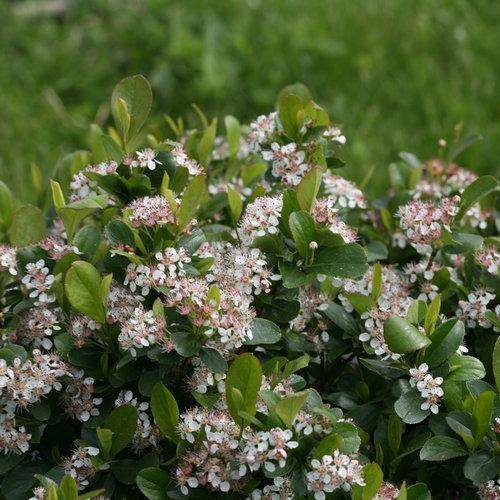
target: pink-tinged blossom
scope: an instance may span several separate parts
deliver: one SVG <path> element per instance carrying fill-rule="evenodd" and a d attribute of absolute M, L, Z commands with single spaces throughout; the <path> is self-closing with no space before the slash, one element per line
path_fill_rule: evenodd
<path fill-rule="evenodd" d="M 101 328 L 101 324 L 87 316 L 81 315 L 75 315 L 69 321 L 67 329 L 68 333 L 72 338 L 75 347 L 80 348 L 84 346 L 87 340 L 94 336 L 97 331 Z"/>
<path fill-rule="evenodd" d="M 81 422 L 86 422 L 92 417 L 98 416 L 100 413 L 98 407 L 104 400 L 99 397 L 94 397 L 94 379 L 91 377 L 86 377 L 83 370 L 72 370 L 71 377 L 62 395 L 65 412 L 74 418 Z"/>
<path fill-rule="evenodd" d="M 280 275 L 273 274 L 268 270 L 266 257 L 258 248 L 251 248 L 243 246 L 239 247 L 228 244 L 220 243 L 214 243 L 211 252 L 214 257 L 214 262 L 206 278 L 209 283 L 212 283 L 222 289 L 235 289 L 241 292 L 249 295 L 254 293 L 258 296 L 261 292 L 268 293 L 272 285 L 272 281 L 280 280 Z"/>
<path fill-rule="evenodd" d="M 0 396 L 3 395 L 10 401 L 19 407 L 25 408 L 30 404 L 36 403 L 49 394 L 53 390 L 60 391 L 62 387 L 60 378 L 67 373 L 67 366 L 57 354 L 43 354 L 38 350 L 34 349 L 32 353 L 32 358 L 22 362 L 19 358 L 15 358 L 11 366 L 8 366 L 4 360 L 0 359 Z"/>
<path fill-rule="evenodd" d="M 265 161 L 272 161 L 272 175 L 280 179 L 285 186 L 297 186 L 300 182 L 302 178 L 311 166 L 305 162 L 305 152 L 297 149 L 297 145 L 292 143 L 282 146 L 275 142 L 271 143 L 271 149 L 262 151 L 262 156 Z"/>
<path fill-rule="evenodd" d="M 323 136 L 333 142 L 343 145 L 346 143 L 346 138 L 343 134 L 340 128 L 335 126 L 330 126 L 323 132 Z"/>
<path fill-rule="evenodd" d="M 131 293 L 128 289 L 113 281 L 108 296 L 107 319 L 108 323 L 112 324 L 125 321 L 133 312 L 136 307 L 139 307 L 144 298 L 144 297 Z"/>
<path fill-rule="evenodd" d="M 70 198 L 70 202 L 76 202 L 98 194 L 98 185 L 96 181 L 90 179 L 84 174 L 89 173 L 96 173 L 100 175 L 110 175 L 116 173 L 118 166 L 117 162 L 112 162 L 106 163 L 101 163 L 97 165 L 90 165 L 81 171 L 73 175 L 70 185 L 71 193 Z"/>
<path fill-rule="evenodd" d="M 242 243 L 250 246 L 255 238 L 278 233 L 279 219 L 281 215 L 282 205 L 282 195 L 280 194 L 272 197 L 268 196 L 258 198 L 247 206 L 240 222 L 239 232 Z"/>
<path fill-rule="evenodd" d="M 436 415 L 439 411 L 439 406 L 445 393 L 441 387 L 443 381 L 443 377 L 434 377 L 428 373 L 428 365 L 424 363 L 417 368 L 412 368 L 409 372 L 411 377 L 410 382 L 411 387 L 416 387 L 424 400 L 421 406 L 421 410 L 429 410 Z"/>
<path fill-rule="evenodd" d="M 79 490 L 85 490 L 89 484 L 89 480 L 97 473 L 97 467 L 94 465 L 93 458 L 99 455 L 99 449 L 95 447 L 89 446 L 79 446 L 72 455 L 61 464 L 65 474 L 71 476 L 76 482 Z"/>
<path fill-rule="evenodd" d="M 321 460 L 313 459 L 311 462 L 311 471 L 306 474 L 307 489 L 314 495 L 315 500 L 324 500 L 327 494 L 339 489 L 349 492 L 354 485 L 364 486 L 365 485 L 362 473 L 362 466 L 359 462 L 356 456 L 351 456 L 340 453 L 339 450 L 335 450 L 333 455 L 324 455 Z"/>
<path fill-rule="evenodd" d="M 254 152 L 259 152 L 262 146 L 270 143 L 277 133 L 279 135 L 282 131 L 282 126 L 279 120 L 278 113 L 273 112 L 268 115 L 262 115 L 256 118 L 249 126 L 250 130 L 247 139 L 250 150 Z"/>
<path fill-rule="evenodd" d="M 418 201 L 412 201 L 400 207 L 396 215 L 400 220 L 400 225 L 412 245 L 420 253 L 426 254 L 431 252 L 431 244 L 441 237 L 443 230 L 450 231 L 450 224 L 452 219 L 458 212 L 458 207 L 459 197 L 456 196 L 452 198 L 444 198 L 438 203 Z"/>
<path fill-rule="evenodd" d="M 148 196 L 141 198 L 135 200 L 127 206 L 129 213 L 129 221 L 134 228 L 138 228 L 142 226 L 152 227 L 175 223 L 175 216 L 166 198 L 160 195 L 156 196 Z"/>
<path fill-rule="evenodd" d="M 478 495 L 481 500 L 500 500 L 500 479 L 495 480 L 491 480 L 484 483 L 479 486 L 478 491 Z"/>
<path fill-rule="evenodd" d="M 63 239 L 55 236 L 48 236 L 38 244 L 38 245 L 49 253 L 52 259 L 59 260 L 68 253 L 81 254 L 80 250 L 75 246 L 66 244 Z"/>
<path fill-rule="evenodd" d="M 357 233 L 355 229 L 350 227 L 342 220 L 338 214 L 338 209 L 335 208 L 333 199 L 329 198 L 321 198 L 316 201 L 312 214 L 316 223 L 323 224 L 333 233 L 341 236 L 345 243 L 351 243 L 357 240 Z"/>
<path fill-rule="evenodd" d="M 28 433 L 25 427 L 17 423 L 15 414 L 16 404 L 11 401 L 7 401 L 0 406 L 0 452 L 6 455 L 12 453 L 18 454 L 25 453 L 29 450 L 29 442 L 32 436 L 32 435 Z M 5 360 L 0 360 L 0 380 L 4 375 L 1 374 L 5 370 L 5 366 L 1 362 Z"/>
<path fill-rule="evenodd" d="M 162 439 L 162 434 L 158 427 L 154 424 L 154 420 L 150 412 L 150 406 L 148 402 L 139 402 L 131 390 L 121 390 L 115 401 L 115 408 L 125 404 L 136 407 L 138 411 L 138 416 L 136 430 L 132 439 L 131 446 L 136 453 L 142 453 L 149 448 L 156 448 Z"/>
<path fill-rule="evenodd" d="M 55 278 L 50 272 L 43 259 L 39 259 L 36 263 L 28 263 L 26 266 L 26 272 L 21 281 L 29 292 L 29 297 L 38 299 L 37 300 L 34 305 L 50 303 L 55 301 L 55 295 L 50 293 L 50 290 L 55 280 Z"/>
<path fill-rule="evenodd" d="M 467 294 L 467 300 L 459 300 L 458 305 L 458 309 L 456 312 L 456 316 L 465 323 L 467 327 L 473 328 L 478 325 L 484 328 L 491 328 L 492 324 L 486 316 L 487 307 L 490 302 L 495 299 L 495 295 L 482 288 L 481 288 Z"/>
<path fill-rule="evenodd" d="M 16 264 L 17 266 L 16 257 L 16 248 L 10 246 L 4 245 L 0 245 L 0 273 L 7 271 L 13 276 L 17 276 L 17 271 Z"/>
<path fill-rule="evenodd" d="M 337 205 L 342 208 L 359 208 L 363 209 L 367 207 L 365 197 L 363 193 L 354 183 L 332 173 L 328 171 L 323 174 L 323 180 L 325 193 L 332 201 L 334 205 Z"/>
<path fill-rule="evenodd" d="M 48 350 L 52 348 L 53 343 L 50 337 L 61 330 L 60 322 L 61 311 L 58 307 L 52 310 L 43 305 L 33 307 L 28 311 L 22 314 L 21 319 L 16 330 L 16 336 L 20 343 L 31 346 L 35 348 L 41 348 Z"/>
<path fill-rule="evenodd" d="M 172 156 L 177 166 L 187 168 L 190 175 L 197 175 L 202 174 L 203 170 L 196 160 L 193 159 L 188 156 L 182 144 L 177 142 L 171 141 L 166 141 L 171 147 L 170 153 Z"/>
<path fill-rule="evenodd" d="M 476 251 L 475 257 L 477 262 L 481 265 L 485 267 L 489 273 L 493 274 L 497 274 L 499 269 L 500 261 L 500 253 L 495 247 L 491 246 L 487 246 Z"/>
<path fill-rule="evenodd" d="M 129 318 L 122 323 L 120 333 L 118 337 L 118 342 L 122 350 L 130 352 L 131 356 L 136 356 L 138 349 L 146 348 L 157 344 L 162 345 L 166 340 L 164 331 L 165 325 L 164 320 L 154 316 L 153 311 L 149 311 L 145 310 L 141 307 L 137 307 Z"/>
<path fill-rule="evenodd" d="M 400 493 L 400 489 L 393 484 L 388 482 L 383 482 L 373 500 L 396 500 Z"/>

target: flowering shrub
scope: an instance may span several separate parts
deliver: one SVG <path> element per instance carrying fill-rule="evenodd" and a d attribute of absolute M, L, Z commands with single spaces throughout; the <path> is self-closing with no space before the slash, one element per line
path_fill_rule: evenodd
<path fill-rule="evenodd" d="M 110 101 L 116 126 L 106 134 L 95 128 L 92 133 L 92 166 L 81 162 L 89 153 L 77 153 L 51 184 L 53 204 L 46 217 L 33 205 L 15 208 L 12 196 L 3 184 L 0 191 L 1 225 L 4 242 L 0 248 L 1 333 L 0 364 L 0 469 L 5 499 L 145 498 L 238 498 L 261 499 L 323 498 L 390 499 L 464 498 L 476 492 L 480 498 L 498 499 L 500 354 L 498 214 L 493 207 L 498 194 L 496 178 L 475 176 L 452 161 L 470 141 L 467 137 L 447 149 L 442 143 L 437 158 L 424 162 L 407 152 L 389 169 L 393 188 L 383 200 L 367 200 L 359 188 L 337 174 L 345 137 L 324 111 L 299 88 L 281 93 L 276 110 L 244 127 L 232 116 L 225 117 L 225 136 L 217 137 L 218 125 L 200 112 L 201 130 L 184 130 L 183 123 L 167 118 L 176 139 L 163 141 L 149 135 L 142 146 L 140 131 L 152 106 L 148 82 L 137 76 L 119 82 Z"/>

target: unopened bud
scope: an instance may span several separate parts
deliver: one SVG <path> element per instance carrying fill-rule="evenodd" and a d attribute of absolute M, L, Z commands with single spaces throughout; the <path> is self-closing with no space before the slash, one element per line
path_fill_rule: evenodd
<path fill-rule="evenodd" d="M 447 143 L 448 142 L 444 139 L 442 138 L 438 140 L 438 145 L 441 147 L 446 147 Z"/>
<path fill-rule="evenodd" d="M 312 250 L 316 250 L 318 247 L 318 246 L 317 242 L 313 241 L 312 240 L 309 244 L 309 248 Z"/>

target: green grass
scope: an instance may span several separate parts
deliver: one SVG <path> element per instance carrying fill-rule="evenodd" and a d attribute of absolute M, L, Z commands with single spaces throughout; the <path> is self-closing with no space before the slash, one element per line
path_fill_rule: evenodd
<path fill-rule="evenodd" d="M 335 120 L 343 124 L 348 139 L 346 175 L 359 180 L 370 165 L 377 166 L 371 189 L 375 194 L 386 184 L 386 168 L 400 150 L 410 150 L 424 158 L 434 153 L 438 137 L 451 137 L 454 124 L 464 121 L 466 131 L 483 133 L 485 140 L 463 155 L 460 162 L 479 172 L 497 173 L 500 154 L 500 50 L 500 1 L 371 0 L 361 1 L 289 0 L 199 0 L 168 1 L 160 0 L 74 0 L 64 13 L 31 15 L 19 11 L 28 2 L 0 3 L 0 50 L 3 60 L 0 69 L 0 177 L 10 184 L 21 199 L 33 199 L 29 170 L 32 161 L 41 166 L 46 178 L 66 152 L 87 147 L 88 125 L 93 122 L 107 123 L 109 95 L 114 84 L 124 76 L 142 72 L 152 83 L 155 98 L 154 113 L 159 124 L 162 112 L 194 119 L 188 108 L 195 101 L 209 115 L 231 113 L 245 121 L 272 108 L 277 92 L 287 84 L 300 80 L 310 88 L 316 99 L 330 111 Z"/>

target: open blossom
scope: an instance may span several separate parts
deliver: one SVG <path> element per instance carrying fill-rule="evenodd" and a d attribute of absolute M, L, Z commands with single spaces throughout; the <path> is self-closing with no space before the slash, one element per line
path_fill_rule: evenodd
<path fill-rule="evenodd" d="M 325 224 L 332 233 L 337 234 L 347 243 L 355 242 L 357 236 L 356 230 L 350 227 L 342 220 L 338 214 L 338 209 L 334 208 L 334 202 L 332 198 L 321 198 L 316 201 L 312 214 L 316 223 Z"/>
<path fill-rule="evenodd" d="M 141 349 L 156 344 L 162 344 L 166 339 L 164 333 L 165 321 L 155 317 L 152 311 L 145 310 L 141 307 L 136 307 L 131 317 L 126 320 L 122 325 L 118 339 L 120 346 L 124 351 L 129 351 L 134 357 L 137 353 L 136 349 Z"/>
<path fill-rule="evenodd" d="M 384 481 L 380 487 L 376 495 L 373 500 L 393 500 L 397 498 L 400 494 L 400 490 L 394 484 Z"/>
<path fill-rule="evenodd" d="M 165 197 L 160 195 L 156 196 L 148 196 L 141 198 L 135 200 L 126 207 L 130 210 L 129 220 L 133 227 L 138 228 L 142 226 L 146 226 L 150 227 L 158 225 L 164 225 L 169 223 L 174 224 L 175 222 L 175 218 L 169 203 Z"/>
<path fill-rule="evenodd" d="M 282 203 L 282 195 L 280 194 L 273 197 L 266 196 L 257 198 L 256 200 L 248 205 L 241 219 L 239 230 L 242 243 L 250 246 L 255 238 L 268 235 L 277 234 L 278 232 L 279 219 L 281 215 Z"/>
<path fill-rule="evenodd" d="M 495 299 L 495 295 L 482 288 L 480 288 L 468 294 L 467 300 L 459 300 L 458 304 L 459 308 L 456 312 L 456 316 L 461 320 L 465 322 L 466 326 L 473 328 L 478 324 L 484 328 L 491 328 L 492 324 L 488 319 L 485 314 L 488 311 L 487 306 L 491 301 Z"/>
<path fill-rule="evenodd" d="M 475 257 L 477 262 L 481 265 L 487 268 L 488 272 L 492 274 L 497 274 L 499 269 L 500 263 L 500 253 L 495 247 L 491 246 L 487 246 L 476 251 Z"/>
<path fill-rule="evenodd" d="M 0 358 L 0 396 L 4 395 L 7 399 L 20 407 L 24 408 L 39 401 L 53 390 L 60 391 L 62 387 L 60 380 L 67 372 L 67 368 L 65 364 L 57 354 L 42 354 L 39 350 L 35 349 L 32 353 L 32 359 L 28 359 L 23 362 L 19 358 L 15 358 L 11 366 L 8 366 L 4 360 Z"/>
<path fill-rule="evenodd" d="M 28 263 L 26 266 L 26 273 L 21 280 L 22 282 L 30 292 L 28 297 L 37 299 L 36 304 L 50 303 L 55 301 L 55 295 L 49 293 L 50 290 L 56 278 L 51 274 L 43 259 L 39 259 L 36 263 Z"/>
<path fill-rule="evenodd" d="M 299 288 L 298 298 L 300 305 L 300 309 L 299 313 L 290 323 L 290 328 L 297 332 L 302 332 L 313 318 L 317 320 L 321 324 L 322 317 L 318 310 L 322 304 L 325 304 L 328 300 L 327 295 L 319 290 L 319 288 L 312 285 L 307 285 Z M 325 323 L 325 330 L 327 329 Z"/>
<path fill-rule="evenodd" d="M 178 166 L 187 168 L 190 175 L 197 175 L 202 173 L 203 171 L 202 167 L 193 159 L 188 156 L 182 144 L 178 142 L 168 140 L 165 142 L 173 148 L 169 151 L 175 162 Z"/>
<path fill-rule="evenodd" d="M 421 410 L 429 410 L 436 415 L 439 411 L 439 406 L 444 395 L 444 390 L 440 387 L 443 382 L 442 377 L 434 377 L 428 373 L 428 365 L 424 363 L 417 368 L 410 369 L 410 376 L 411 374 L 410 384 L 412 387 L 416 387 L 425 401 L 421 405 Z"/>
<path fill-rule="evenodd" d="M 331 493 L 340 488 L 345 491 L 350 491 L 353 485 L 365 486 L 362 471 L 362 466 L 359 462 L 356 457 L 351 456 L 340 453 L 339 450 L 335 450 L 333 455 L 324 455 L 321 460 L 313 459 L 311 462 L 311 471 L 306 474 L 307 489 L 314 494 L 315 500 L 324 500 L 327 493 Z"/>
<path fill-rule="evenodd" d="M 170 247 L 161 252 L 156 252 L 155 257 L 158 262 L 159 263 L 152 267 L 152 278 L 155 285 L 162 285 L 170 287 L 174 286 L 175 282 L 186 275 L 184 268 L 184 264 L 188 264 L 192 261 L 184 248 L 175 249 L 175 248 Z"/>
<path fill-rule="evenodd" d="M 484 483 L 480 485 L 478 491 L 478 495 L 481 500 L 498 500 L 500 497 L 500 479 L 495 480 L 491 480 Z"/>
<path fill-rule="evenodd" d="M 43 305 L 33 307 L 28 311 L 23 314 L 16 330 L 16 337 L 24 344 L 28 344 L 36 348 L 42 348 L 48 350 L 52 348 L 53 343 L 50 337 L 56 332 L 61 330 L 59 323 L 60 320 L 61 310 L 58 308 L 52 310 Z"/>
<path fill-rule="evenodd" d="M 458 208 L 459 196 L 451 198 L 442 198 L 439 203 L 435 203 L 428 201 L 412 201 L 400 207 L 396 215 L 400 218 L 400 225 L 411 243 L 416 248 L 419 253 L 430 253 L 431 248 L 430 245 L 436 240 L 440 238 L 444 229 L 450 230 L 449 225 L 452 219 L 458 212 Z"/>
<path fill-rule="evenodd" d="M 248 125 L 250 129 L 247 140 L 251 151 L 258 152 L 261 150 L 262 145 L 269 143 L 275 135 L 280 133 L 282 129 L 281 124 L 279 120 L 279 116 L 277 112 L 273 112 L 268 115 L 261 115 Z"/>
<path fill-rule="evenodd" d="M 38 245 L 45 250 L 50 254 L 51 258 L 55 260 L 59 260 L 65 255 L 69 253 L 82 254 L 76 246 L 66 244 L 63 239 L 55 236 L 49 236 L 42 240 Z"/>
<path fill-rule="evenodd" d="M 140 453 L 150 447 L 156 447 L 162 438 L 162 434 L 158 427 L 154 424 L 153 418 L 150 414 L 150 406 L 148 402 L 138 402 L 138 400 L 130 390 L 121 390 L 115 401 L 115 407 L 116 407 L 126 404 L 136 407 L 138 411 L 138 416 L 136 430 L 132 439 L 132 447 L 136 453 Z"/>
<path fill-rule="evenodd" d="M 219 288 L 233 288 L 245 294 L 252 294 L 252 292 L 258 295 L 262 292 L 268 293 L 273 281 L 280 279 L 280 276 L 272 274 L 267 268 L 267 262 L 266 257 L 258 248 L 239 247 L 221 243 L 212 244 L 212 253 L 214 256 L 214 262 L 207 277 L 207 281 L 215 283 Z"/>
<path fill-rule="evenodd" d="M 382 287 L 375 307 L 361 314 L 364 324 L 365 331 L 360 334 L 359 339 L 363 342 L 369 342 L 370 347 L 374 349 L 374 353 L 384 358 L 399 359 L 399 354 L 391 352 L 384 338 L 383 330 L 384 322 L 392 315 L 406 317 L 411 301 L 410 293 L 411 289 L 410 284 L 405 276 L 399 273 L 390 266 L 382 266 Z M 357 293 L 367 296 L 371 294 L 373 282 L 373 266 L 359 279 L 334 280 L 334 285 L 342 287 L 342 291 L 338 297 L 345 309 L 350 313 L 354 309 L 348 298 L 348 294 Z"/>
<path fill-rule="evenodd" d="M 330 126 L 323 132 L 323 136 L 333 142 L 336 142 L 342 145 L 346 144 L 346 138 L 342 133 L 341 129 L 338 127 L 334 126 Z"/>
<path fill-rule="evenodd" d="M 273 478 L 273 483 L 264 486 L 260 489 L 253 490 L 249 500 L 293 500 L 295 497 L 290 478 L 287 477 L 280 476 Z"/>
<path fill-rule="evenodd" d="M 285 186 L 295 186 L 299 184 L 305 173 L 309 170 L 310 166 L 305 160 L 305 152 L 298 150 L 296 144 L 292 143 L 282 146 L 275 142 L 271 143 L 271 150 L 266 150 L 262 151 L 262 158 L 267 161 L 272 161 L 272 175 L 281 179 Z"/>
<path fill-rule="evenodd" d="M 325 192 L 328 197 L 332 199 L 333 204 L 337 204 L 342 208 L 348 207 L 351 208 L 366 208 L 366 200 L 362 191 L 353 183 L 342 177 L 333 174 L 328 171 L 323 174 L 323 180 Z"/>
<path fill-rule="evenodd" d="M 81 348 L 85 344 L 87 339 L 92 337 L 96 331 L 97 331 L 101 328 L 101 324 L 92 319 L 87 316 L 81 315 L 75 315 L 70 319 L 67 330 L 69 334 L 73 339 L 74 344 L 77 348 Z"/>
<path fill-rule="evenodd" d="M 77 483 L 78 489 L 81 490 L 85 489 L 89 484 L 89 479 L 97 473 L 97 468 L 93 465 L 92 457 L 96 457 L 99 453 L 99 449 L 91 446 L 79 446 L 76 450 L 69 458 L 61 464 L 65 474 L 71 476 Z"/>
<path fill-rule="evenodd" d="M 98 186 L 96 181 L 92 180 L 84 174 L 89 173 L 96 173 L 100 175 L 108 175 L 116 173 L 118 166 L 116 162 L 112 161 L 108 163 L 102 163 L 95 165 L 90 165 L 81 171 L 73 175 L 70 185 L 71 193 L 70 198 L 70 202 L 75 202 L 98 194 Z"/>
<path fill-rule="evenodd" d="M 99 397 L 94 397 L 94 379 L 91 377 L 85 377 L 84 370 L 73 370 L 71 373 L 71 378 L 62 395 L 65 410 L 71 417 L 83 422 L 89 421 L 90 417 L 98 416 L 100 413 L 98 407 L 104 400 Z"/>
<path fill-rule="evenodd" d="M 132 314 L 135 308 L 139 306 L 144 299 L 144 297 L 134 294 L 126 288 L 113 281 L 111 285 L 108 297 L 107 318 L 107 322 L 111 324 L 124 321 Z"/>
<path fill-rule="evenodd" d="M 157 153 L 153 150 L 149 148 L 145 148 L 144 150 L 136 152 L 138 167 L 145 167 L 151 170 L 155 170 L 157 164 L 161 164 L 161 162 L 155 158 Z"/>
<path fill-rule="evenodd" d="M 0 405 L 0 452 L 4 454 L 14 453 L 17 454 L 28 452 L 29 448 L 29 442 L 32 436 L 33 435 L 29 434 L 24 426 L 19 426 L 16 420 L 16 416 L 15 412 L 16 408 L 16 404 L 10 400 Z M 5 367 L 0 361 L 0 381 L 3 376 L 2 373 L 5 369 Z"/>
<path fill-rule="evenodd" d="M 225 381 L 226 375 L 222 373 L 214 373 L 198 358 L 193 358 L 194 371 L 188 381 L 188 387 L 192 390 L 202 394 L 207 393 L 208 389 L 212 387 L 215 387 L 219 393 L 223 393 L 225 389 Z"/>
<path fill-rule="evenodd" d="M 7 271 L 13 276 L 17 275 L 16 262 L 16 248 L 5 245 L 0 245 L 0 273 L 6 271 Z"/>

